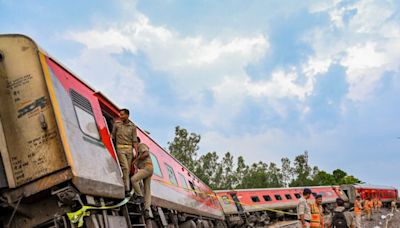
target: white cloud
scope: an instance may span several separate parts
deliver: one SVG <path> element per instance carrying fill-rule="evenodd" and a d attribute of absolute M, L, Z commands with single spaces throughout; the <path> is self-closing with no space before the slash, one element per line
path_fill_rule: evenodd
<path fill-rule="evenodd" d="M 120 53 L 125 49 L 135 54 L 139 51 L 147 57 L 153 69 L 165 72 L 171 86 L 179 99 L 193 101 L 193 108 L 181 111 L 181 116 L 190 119 L 198 119 L 208 126 L 213 124 L 226 114 L 227 106 L 232 119 L 240 109 L 242 104 L 239 98 L 245 95 L 240 90 L 244 85 L 238 84 L 249 80 L 244 68 L 250 63 L 255 63 L 263 57 L 269 48 L 267 37 L 262 34 L 256 34 L 252 36 L 232 37 L 217 37 L 210 39 L 206 39 L 201 36 L 183 36 L 165 27 L 153 25 L 145 15 L 138 13 L 132 20 L 121 25 L 117 24 L 109 25 L 104 28 L 96 28 L 85 31 L 71 31 L 67 33 L 66 38 L 84 44 L 87 53 L 93 53 L 85 58 L 95 58 L 94 53 L 102 52 L 109 54 Z M 205 92 L 211 92 L 214 102 L 211 106 L 202 104 Z M 119 65 L 119 70 L 130 66 Z M 80 62 L 83 60 L 79 59 L 74 62 Z M 96 63 L 91 66 L 96 68 Z M 113 64 L 119 64 L 113 60 Z M 121 93 L 121 87 L 117 93 Z"/>
<path fill-rule="evenodd" d="M 67 60 L 67 65 L 73 69 L 86 81 L 95 88 L 108 96 L 119 105 L 127 106 L 133 104 L 140 104 L 143 100 L 145 88 L 144 83 L 137 74 L 133 65 L 123 65 L 118 62 L 109 54 L 107 50 L 102 49 L 90 50 L 85 48 L 77 58 Z"/>
<path fill-rule="evenodd" d="M 66 35 L 67 38 L 74 40 L 85 45 L 86 48 L 91 49 L 107 49 L 111 53 L 117 53 L 121 52 L 124 48 L 128 49 L 134 52 L 136 51 L 136 47 L 130 42 L 128 38 L 120 33 L 120 32 L 113 29 L 109 29 L 104 31 L 91 30 L 83 33 L 69 32 Z"/>
<path fill-rule="evenodd" d="M 347 80 L 350 87 L 348 97 L 353 100 L 362 100 L 367 97 L 368 97 L 369 93 L 373 90 L 385 69 L 383 66 L 388 62 L 387 58 L 385 54 L 376 50 L 376 44 L 372 43 L 368 43 L 364 45 L 358 45 L 354 47 L 351 47 L 346 50 L 346 55 L 341 61 L 342 65 L 347 68 L 346 72 L 347 76 Z"/>
<path fill-rule="evenodd" d="M 300 100 L 304 100 L 307 95 L 310 95 L 313 89 L 313 83 L 311 78 L 309 78 L 304 85 L 300 85 L 295 82 L 299 77 L 297 73 L 294 71 L 287 73 L 281 70 L 279 70 L 272 73 L 272 79 L 267 81 L 257 82 L 255 83 L 247 81 L 245 85 L 249 94 L 249 95 L 257 97 L 262 96 L 266 96 L 271 98 L 275 98 L 294 97 Z"/>
<path fill-rule="evenodd" d="M 312 59 L 323 62 L 325 61 L 326 65 L 338 64 L 344 67 L 346 71 L 346 77 L 349 87 L 347 98 L 354 101 L 362 101 L 370 98 L 373 94 L 385 72 L 390 71 L 399 71 L 400 63 L 396 60 L 400 56 L 398 51 L 392 51 L 397 47 L 400 42 L 400 22 L 392 18 L 395 13 L 395 9 L 392 2 L 388 1 L 372 1 L 368 0 L 351 3 L 345 3 L 336 1 L 332 1 L 322 7 L 312 6 L 309 12 L 316 13 L 326 12 L 330 16 L 331 25 L 317 28 L 307 35 L 305 39 L 313 48 L 315 53 Z"/>

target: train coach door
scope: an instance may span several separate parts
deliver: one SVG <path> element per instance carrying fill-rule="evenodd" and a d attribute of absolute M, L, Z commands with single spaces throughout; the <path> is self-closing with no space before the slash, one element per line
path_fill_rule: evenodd
<path fill-rule="evenodd" d="M 104 143 L 105 144 L 109 151 L 111 153 L 115 160 L 117 160 L 115 148 L 111 139 L 111 133 L 113 126 L 114 120 L 119 117 L 118 116 L 118 110 L 102 93 L 98 92 L 94 93 L 98 99 L 99 105 L 100 105 L 101 113 L 102 117 L 105 124 L 105 131 L 102 131 L 103 144 Z"/>
<path fill-rule="evenodd" d="M 230 194 L 232 198 L 239 213 L 242 213 L 244 211 L 242 206 L 236 194 L 237 193 L 232 193 Z"/>

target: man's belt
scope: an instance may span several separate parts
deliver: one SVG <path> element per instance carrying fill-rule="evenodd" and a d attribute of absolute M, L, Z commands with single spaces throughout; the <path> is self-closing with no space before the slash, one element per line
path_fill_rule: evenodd
<path fill-rule="evenodd" d="M 128 149 L 132 148 L 132 145 L 126 144 L 117 144 L 117 148 L 124 149 Z"/>

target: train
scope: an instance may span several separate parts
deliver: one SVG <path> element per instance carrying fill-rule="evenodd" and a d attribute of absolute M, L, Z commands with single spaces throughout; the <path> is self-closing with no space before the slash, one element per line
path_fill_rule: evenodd
<path fill-rule="evenodd" d="M 304 188 L 309 188 L 312 192 L 309 202 L 313 203 L 317 194 L 322 195 L 322 202 L 325 212 L 330 213 L 334 207 L 337 198 L 343 199 L 346 203 L 346 207 L 351 211 L 356 196 L 360 196 L 362 200 L 379 198 L 385 206 L 389 206 L 392 201 L 398 201 L 398 192 L 396 188 L 388 186 L 382 186 L 363 184 L 346 184 L 348 185 L 326 186 L 292 187 L 282 188 L 248 189 L 222 190 L 215 191 L 222 206 L 225 214 L 227 223 L 231 226 L 237 226 L 243 224 L 250 224 L 258 226 L 263 226 L 269 224 L 273 221 L 284 219 L 297 219 L 296 213 L 297 203 L 302 196 L 302 192 Z"/>
<path fill-rule="evenodd" d="M 293 213 L 298 195 L 302 188 L 236 190 L 214 191 L 150 137 L 145 131 L 138 127 L 137 134 L 141 141 L 149 146 L 154 169 L 151 185 L 152 193 L 152 203 L 150 213 L 144 217 L 140 205 L 132 202 L 126 196 L 120 168 L 113 143 L 110 137 L 110 130 L 119 113 L 119 107 L 102 93 L 91 87 L 65 66 L 42 49 L 28 36 L 17 34 L 0 35 L 0 208 L 0 227 L 96 227 L 183 227 L 223 227 L 246 226 L 249 222 L 249 218 L 263 214 L 265 223 L 276 217 L 281 213 Z M 346 186 L 343 192 L 341 186 L 312 187 L 313 191 L 326 194 L 325 203 L 332 204 L 336 196 L 352 200 L 352 191 L 364 191 L 365 188 Z M 387 188 L 391 195 L 385 192 L 381 197 L 397 197 L 397 189 Z M 370 194 L 381 194 L 365 192 L 365 198 Z"/>
<path fill-rule="evenodd" d="M 71 226 L 67 213 L 77 211 L 83 206 L 103 207 L 116 204 L 125 198 L 125 194 L 121 171 L 110 135 L 110 130 L 114 120 L 118 118 L 119 108 L 104 95 L 89 86 L 75 74 L 45 52 L 31 39 L 23 35 L 0 35 L 0 144 L 1 158 L 0 167 L 1 223 L 11 227 L 67 227 Z M 208 227 L 208 222 L 222 227 L 225 219 L 221 207 L 212 190 L 146 134 L 147 133 L 138 127 L 137 134 L 141 141 L 149 146 L 154 167 L 154 174 L 152 180 L 152 218 L 147 226 L 165 226 L 169 224 L 179 224 L 183 227 L 191 227 L 198 224 Z M 89 228 L 108 223 L 108 227 L 130 227 L 136 219 L 126 204 L 116 209 L 95 210 L 86 218 Z"/>

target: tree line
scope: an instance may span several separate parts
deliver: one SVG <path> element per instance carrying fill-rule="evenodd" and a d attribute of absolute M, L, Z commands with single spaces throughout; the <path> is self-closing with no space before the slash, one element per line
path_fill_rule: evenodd
<path fill-rule="evenodd" d="M 231 152 L 226 152 L 224 156 L 220 158 L 214 150 L 198 157 L 199 145 L 201 138 L 199 134 L 189 132 L 185 129 L 178 126 L 175 129 L 175 138 L 170 142 L 168 142 L 169 152 L 206 184 L 215 190 L 222 189 L 237 189 L 260 188 L 286 187 L 309 186 L 334 185 L 361 183 L 361 181 L 352 175 L 348 175 L 344 170 L 336 169 L 331 173 L 321 170 L 316 166 L 309 165 L 309 156 L 307 151 L 295 157 L 293 161 L 286 157 L 282 158 L 279 165 L 273 162 L 267 163 L 262 161 L 256 162 L 250 165 L 247 165 L 244 158 L 240 156 L 235 159 Z"/>

